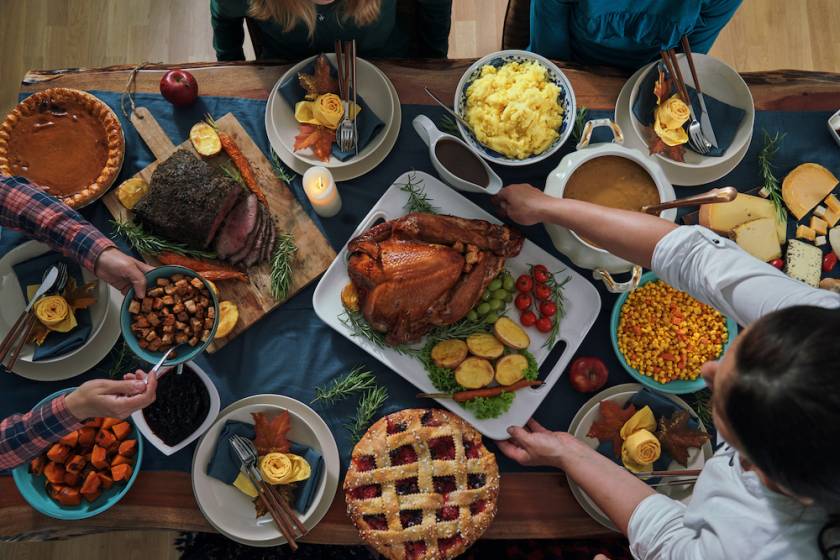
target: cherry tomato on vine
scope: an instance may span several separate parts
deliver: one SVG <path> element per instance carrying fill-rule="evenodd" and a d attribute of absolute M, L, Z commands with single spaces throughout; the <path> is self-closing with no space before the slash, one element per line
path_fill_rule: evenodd
<path fill-rule="evenodd" d="M 532 275 L 536 283 L 540 284 L 544 284 L 548 281 L 550 276 L 548 272 L 543 270 L 538 270 L 535 266 Z"/>
<path fill-rule="evenodd" d="M 537 271 L 546 272 L 547 274 L 548 270 L 546 266 L 541 264 L 537 264 L 532 267 L 532 271 L 536 272 Z"/>
<path fill-rule="evenodd" d="M 822 263 L 822 268 L 823 272 L 828 272 L 832 270 L 838 262 L 838 258 L 836 254 L 832 251 L 827 253 L 823 258 Z"/>
<path fill-rule="evenodd" d="M 524 311 L 520 316 L 520 323 L 524 326 L 528 327 L 533 326 L 537 322 L 537 318 L 535 314 L 531 311 Z"/>
<path fill-rule="evenodd" d="M 551 295 L 551 290 L 547 285 L 543 284 L 536 284 L 534 288 L 534 294 L 537 299 L 545 301 L 550 299 L 552 294 Z"/>
<path fill-rule="evenodd" d="M 536 322 L 536 326 L 539 331 L 545 333 L 551 331 L 553 324 L 552 320 L 548 317 L 542 317 Z"/>
<path fill-rule="evenodd" d="M 539 309 L 542 316 L 547 317 L 553 317 L 557 311 L 557 307 L 555 303 L 549 301 L 545 301 L 539 305 Z"/>
<path fill-rule="evenodd" d="M 773 260 L 772 260 L 768 263 L 770 264 L 774 267 L 781 270 L 784 266 L 784 262 L 782 258 L 778 258 Z"/>
<path fill-rule="evenodd" d="M 521 293 L 516 296 L 514 303 L 515 307 L 521 311 L 527 310 L 531 306 L 532 302 L 531 296 L 526 293 Z"/>
<path fill-rule="evenodd" d="M 523 274 L 518 277 L 516 284 L 516 289 L 521 292 L 528 292 L 532 290 L 533 284 L 532 278 L 528 274 Z"/>

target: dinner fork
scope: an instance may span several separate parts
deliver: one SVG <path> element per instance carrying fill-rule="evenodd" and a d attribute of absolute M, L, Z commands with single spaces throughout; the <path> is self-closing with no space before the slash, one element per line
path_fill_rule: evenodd
<path fill-rule="evenodd" d="M 691 100 L 688 94 L 675 53 L 673 49 L 669 49 L 661 53 L 666 68 L 669 74 L 673 79 L 680 97 L 688 106 L 690 117 L 688 132 L 690 146 L 693 150 L 702 155 L 708 154 L 711 146 L 702 134 L 701 126 L 696 117 Z"/>
<path fill-rule="evenodd" d="M 718 147 L 715 134 L 710 119 L 701 88 L 698 75 L 696 71 L 688 37 L 684 35 L 681 40 L 683 51 L 687 59 L 700 106 L 700 125 L 703 136 L 714 148 Z"/>
<path fill-rule="evenodd" d="M 339 88 L 344 109 L 344 113 L 343 118 L 337 129 L 337 139 L 340 151 L 347 152 L 353 150 L 356 135 L 355 132 L 354 120 L 350 118 L 351 108 L 349 98 L 351 83 L 353 80 L 351 66 L 353 64 L 350 59 L 354 57 L 354 42 L 350 42 L 336 41 L 336 59 L 338 68 L 339 84 Z M 355 88 L 355 84 L 351 85 Z"/>

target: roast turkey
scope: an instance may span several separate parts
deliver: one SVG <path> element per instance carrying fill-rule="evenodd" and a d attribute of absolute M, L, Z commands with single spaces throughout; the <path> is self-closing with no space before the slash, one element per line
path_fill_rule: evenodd
<path fill-rule="evenodd" d="M 401 218 L 380 223 L 349 242 L 348 274 L 359 296 L 360 311 L 373 328 L 386 334 L 386 342 L 395 345 L 417 341 L 434 327 L 452 324 L 463 318 L 476 305 L 487 286 L 503 268 L 506 257 L 516 256 L 521 250 L 523 237 L 517 230 L 485 221 L 433 214 L 413 213 Z"/>

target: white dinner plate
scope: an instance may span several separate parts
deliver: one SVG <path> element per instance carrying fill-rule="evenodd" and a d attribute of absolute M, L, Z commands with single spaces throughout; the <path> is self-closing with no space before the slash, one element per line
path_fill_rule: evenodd
<path fill-rule="evenodd" d="M 194 452 L 191 477 L 194 495 L 198 506 L 209 523 L 222 534 L 244 545 L 263 547 L 283 545 L 287 542 L 268 515 L 256 519 L 254 505 L 250 498 L 235 488 L 207 475 L 206 469 L 222 428 L 227 420 L 235 420 L 253 423 L 251 412 L 279 412 L 284 409 L 289 411 L 291 418 L 290 440 L 319 450 L 323 456 L 324 468 L 315 496 L 309 508 L 300 518 L 307 530 L 311 530 L 320 521 L 330 508 L 338 486 L 340 467 L 340 460 L 336 442 L 326 423 L 316 412 L 303 403 L 289 397 L 279 395 L 263 394 L 245 398 L 230 405 L 221 412 L 216 421 L 200 440 Z"/>
<path fill-rule="evenodd" d="M 363 175 L 377 167 L 388 155 L 397 141 L 401 125 L 401 107 L 396 89 L 387 77 L 377 68 L 373 67 L 386 83 L 390 96 L 392 117 L 390 122 L 386 122 L 386 128 L 378 134 L 383 138 L 378 147 L 363 159 L 354 159 L 347 165 L 332 168 L 331 171 L 336 181 L 347 181 Z M 266 107 L 265 120 L 266 133 L 272 148 L 282 162 L 296 173 L 301 175 L 312 166 L 286 147 L 281 138 L 281 133 L 272 115 L 280 111 L 279 105 L 285 105 L 285 101 L 277 93 L 277 89 L 282 81 L 278 81 L 269 96 Z"/>
<path fill-rule="evenodd" d="M 0 259 L 0 335 L 3 339 L 25 308 L 25 298 L 13 269 L 13 266 L 52 251 L 49 246 L 37 241 L 29 241 L 14 248 Z M 78 354 L 85 350 L 97 336 L 105 323 L 110 309 L 108 298 L 109 287 L 105 282 L 100 280 L 97 287 L 97 301 L 88 308 L 91 320 L 91 331 L 86 342 L 77 348 L 58 356 L 34 362 L 38 364 L 44 364 L 61 362 Z M 19 357 L 19 361 L 32 363 L 35 348 L 34 344 L 25 344 Z M 98 279 L 84 267 L 80 267 L 85 284 Z"/>
<path fill-rule="evenodd" d="M 572 420 L 568 432 L 594 449 L 598 448 L 599 440 L 587 436 L 593 422 L 597 420 L 599 413 L 599 402 L 608 400 L 622 406 L 644 386 L 636 383 L 628 383 L 609 388 L 595 395 L 581 407 Z M 617 529 L 603 512 L 581 488 L 567 475 L 568 482 L 572 493 L 582 508 L 594 519 L 606 528 L 617 531 Z M 675 461 L 670 462 L 668 470 L 701 469 L 714 452 L 708 440 L 702 448 L 689 449 L 688 467 L 684 467 Z M 684 486 L 669 486 L 656 488 L 658 492 L 677 500 L 686 501 L 691 495 L 691 485 Z M 676 395 L 657 393 L 658 395 L 669 399 L 683 409 L 688 411 L 699 423 L 702 430 L 706 430 L 699 418 L 687 403 Z"/>
<path fill-rule="evenodd" d="M 631 93 L 636 83 L 643 76 L 647 66 L 636 71 L 633 75 L 624 85 L 621 90 L 615 105 L 614 119 L 624 134 L 624 145 L 629 148 L 633 148 L 641 152 L 659 164 L 670 182 L 675 186 L 698 186 L 713 182 L 731 172 L 743 159 L 749 148 L 750 142 L 746 142 L 734 156 L 716 165 L 703 168 L 692 169 L 676 165 L 667 158 L 650 156 L 646 141 L 638 135 L 634 126 L 630 100 Z"/>

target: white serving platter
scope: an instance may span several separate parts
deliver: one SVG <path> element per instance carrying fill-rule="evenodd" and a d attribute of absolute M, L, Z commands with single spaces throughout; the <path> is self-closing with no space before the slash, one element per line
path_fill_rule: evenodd
<path fill-rule="evenodd" d="M 594 323 L 601 307 L 600 296 L 591 282 L 555 257 L 526 238 L 519 256 L 506 260 L 505 266 L 514 277 L 527 272 L 529 265 L 543 263 L 550 271 L 563 271 L 560 276 L 568 275 L 572 279 L 565 285 L 566 313 L 560 325 L 557 341 L 564 341 L 567 346 L 550 372 L 543 378 L 544 386 L 519 390 L 510 409 L 498 418 L 481 420 L 450 399 L 437 399 L 440 404 L 464 418 L 483 434 L 497 440 L 508 439 L 507 428 L 512 425 L 524 425 L 531 417 L 560 377 L 582 341 Z M 354 337 L 352 332 L 338 317 L 345 311 L 340 300 L 341 289 L 350 281 L 347 272 L 347 251 L 346 243 L 317 286 L 313 298 L 314 309 L 322 320 L 424 392 L 437 392 L 421 362 L 415 357 L 405 355 L 388 348 L 380 348 L 366 339 Z M 353 233 L 351 239 L 366 230 L 379 219 L 390 220 L 406 215 L 407 194 L 399 189 L 412 174 L 414 183 L 420 180 L 431 204 L 449 214 L 465 218 L 480 219 L 499 224 L 499 220 L 431 175 L 417 171 L 409 171 L 398 177 Z M 532 341 L 529 350 L 541 366 L 552 349 L 542 347 L 548 336 L 530 327 L 527 331 Z"/>

